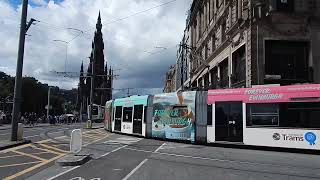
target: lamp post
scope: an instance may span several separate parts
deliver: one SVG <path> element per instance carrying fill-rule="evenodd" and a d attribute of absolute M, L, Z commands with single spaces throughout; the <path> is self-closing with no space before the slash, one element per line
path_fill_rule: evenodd
<path fill-rule="evenodd" d="M 67 58 L 68 54 L 67 56 L 68 50 L 68 46 L 69 42 L 62 40 L 54 40 L 52 41 L 58 42 L 65 43 L 66 47 L 65 63 L 65 72 L 67 72 Z"/>
<path fill-rule="evenodd" d="M 50 103 L 50 91 L 51 87 L 49 87 L 48 90 L 48 98 L 47 111 L 47 120 L 49 121 L 49 117 Z M 51 122 L 49 122 L 49 123 L 50 123 Z"/>

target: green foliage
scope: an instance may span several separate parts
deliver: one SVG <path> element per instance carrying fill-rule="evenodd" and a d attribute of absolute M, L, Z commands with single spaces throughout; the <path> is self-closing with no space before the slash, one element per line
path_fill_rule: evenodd
<path fill-rule="evenodd" d="M 38 114 L 46 114 L 45 106 L 47 105 L 48 88 L 48 84 L 42 84 L 36 79 L 32 77 L 23 77 L 22 82 L 22 102 L 21 111 L 22 113 L 27 112 L 35 112 Z M 75 103 L 75 99 L 74 96 L 70 96 L 71 92 L 65 90 L 61 90 L 57 87 L 51 87 L 51 91 L 50 102 L 52 109 L 50 110 L 51 114 L 56 115 L 64 113 L 64 109 L 62 105 L 67 101 L 69 102 L 72 97 L 72 103 Z M 14 89 L 14 83 L 15 79 L 12 77 L 0 71 L 0 102 L 8 98 L 12 100 Z"/>

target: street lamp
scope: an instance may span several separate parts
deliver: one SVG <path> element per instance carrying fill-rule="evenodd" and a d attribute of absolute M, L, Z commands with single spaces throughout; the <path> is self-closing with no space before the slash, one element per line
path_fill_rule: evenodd
<path fill-rule="evenodd" d="M 62 40 L 54 40 L 52 41 L 64 43 L 66 44 L 66 51 L 65 64 L 65 72 L 67 72 L 67 60 L 68 46 L 69 42 Z"/>
<path fill-rule="evenodd" d="M 50 105 L 50 91 L 51 87 L 49 85 L 48 90 L 48 98 L 47 111 L 47 120 L 49 121 L 49 117 Z M 51 122 L 49 122 L 49 123 L 50 123 Z"/>

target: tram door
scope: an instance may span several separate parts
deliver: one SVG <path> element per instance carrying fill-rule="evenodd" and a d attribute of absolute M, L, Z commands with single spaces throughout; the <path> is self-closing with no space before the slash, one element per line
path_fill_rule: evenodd
<path fill-rule="evenodd" d="M 133 126 L 133 133 L 140 134 L 142 134 L 142 125 L 143 109 L 143 105 L 135 105 L 134 107 L 134 111 Z"/>
<path fill-rule="evenodd" d="M 114 120 L 115 120 L 114 130 L 117 131 L 121 131 L 121 126 L 122 110 L 122 106 L 116 106 L 115 111 L 115 116 Z"/>
<path fill-rule="evenodd" d="M 242 102 L 216 102 L 215 107 L 215 119 L 216 129 L 215 133 L 216 141 L 223 141 L 242 142 L 243 140 L 243 133 L 242 108 Z"/>

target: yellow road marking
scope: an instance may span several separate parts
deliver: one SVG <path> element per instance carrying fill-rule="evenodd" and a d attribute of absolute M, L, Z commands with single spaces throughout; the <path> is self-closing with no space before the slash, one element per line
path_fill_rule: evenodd
<path fill-rule="evenodd" d="M 0 168 L 7 167 L 17 166 L 31 164 L 39 163 L 42 161 L 31 161 L 33 162 L 19 163 L 15 164 L 1 165 Z"/>
<path fill-rule="evenodd" d="M 39 149 L 47 152 L 50 153 L 58 155 L 64 154 L 62 153 L 50 150 L 49 149 L 36 147 L 37 146 L 33 145 L 31 146 L 35 149 Z"/>
<path fill-rule="evenodd" d="M 107 134 L 107 132 L 105 131 L 101 131 L 101 129 L 100 129 L 96 131 L 97 133 L 102 134 Z"/>
<path fill-rule="evenodd" d="M 14 179 L 24 174 L 32 171 L 51 162 L 62 157 L 63 155 L 64 157 L 64 154 L 60 154 L 62 155 L 59 155 L 44 162 L 42 162 L 36 165 L 26 169 L 22 171 L 20 171 L 20 172 L 5 178 L 2 180 L 9 180 Z"/>
<path fill-rule="evenodd" d="M 100 137 L 92 135 L 89 135 L 87 134 L 82 136 L 88 138 L 93 139 L 99 139 L 101 136 Z"/>
<path fill-rule="evenodd" d="M 22 152 L 14 150 L 13 152 L 12 150 L 12 152 L 22 155 L 36 159 L 42 161 L 46 161 L 48 160 L 43 158 L 30 154 L 29 154 Z"/>
<path fill-rule="evenodd" d="M 15 147 L 1 151 L 1 153 L 7 153 L 13 151 L 11 150 L 16 150 L 21 149 L 27 147 L 31 146 L 29 145 L 31 144 L 27 144 L 23 145 Z"/>
<path fill-rule="evenodd" d="M 83 145 L 86 146 L 90 144 L 94 143 L 103 139 L 109 136 L 109 134 L 105 136 L 99 139 L 98 139 L 86 144 Z"/>
<path fill-rule="evenodd" d="M 25 155 L 18 154 L 17 155 L 5 156 L 0 157 L 0 159 L 10 158 L 13 157 L 18 157 L 23 156 Z M 40 152 L 36 153 L 30 153 L 31 155 L 44 154 L 48 154 L 51 152 Z"/>
<path fill-rule="evenodd" d="M 4 152 L 8 152 L 26 147 L 34 147 L 32 148 L 43 150 L 53 154 L 57 154 L 58 156 L 55 157 L 48 160 L 42 161 L 32 162 L 17 164 L 16 165 L 30 164 L 35 163 L 41 162 L 40 163 L 36 165 L 26 169 L 8 177 L 4 178 L 4 180 L 9 180 L 14 179 L 24 174 L 32 171 L 51 162 L 60 158 L 64 156 L 68 151 L 64 151 L 64 150 L 49 146 L 50 145 L 42 144 L 45 143 L 52 141 L 48 139 L 47 139 L 45 140 L 44 140 L 36 142 L 37 145 L 38 143 L 41 147 L 42 146 L 46 148 L 41 148 L 37 147 L 33 144 L 29 144 L 23 145 L 19 147 L 14 148 L 3 151 Z M 82 145 L 85 146 L 94 143 L 103 139 L 109 136 L 111 134 L 107 133 L 106 132 L 106 136 L 103 136 L 103 137 L 96 140 L 92 141 L 89 143 Z M 85 135 L 88 133 L 97 130 L 92 130 L 84 132 L 81 134 Z M 69 138 L 65 136 L 60 136 L 55 139 L 67 138 Z M 7 166 L 16 166 L 14 165 L 4 165 Z"/>
<path fill-rule="evenodd" d="M 49 149 L 57 151 L 58 152 L 67 153 L 70 151 L 67 151 L 57 148 L 44 144 L 40 143 L 42 144 L 39 144 L 39 145 Z"/>

